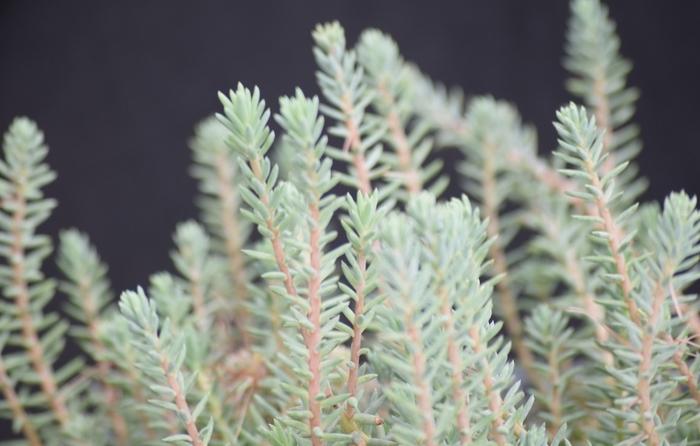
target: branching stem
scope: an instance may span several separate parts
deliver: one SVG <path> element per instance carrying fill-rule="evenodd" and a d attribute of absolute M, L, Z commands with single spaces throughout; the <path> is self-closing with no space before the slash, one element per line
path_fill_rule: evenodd
<path fill-rule="evenodd" d="M 594 325 L 594 330 L 597 342 L 601 344 L 607 342 L 609 335 L 604 323 L 605 311 L 603 307 L 597 303 L 592 293 L 587 289 L 586 285 L 585 270 L 576 253 L 570 246 L 563 246 L 564 251 L 561 255 L 563 264 L 575 293 L 581 302 L 586 314 L 590 317 Z M 546 236 L 555 241 L 559 246 L 566 245 L 566 241 L 562 236 L 562 229 L 553 216 L 545 215 L 543 219 L 544 232 Z M 605 364 L 612 365 L 613 357 L 609 351 L 604 351 L 602 359 Z M 540 208 L 535 211 L 539 213 L 547 212 Z"/>
<path fill-rule="evenodd" d="M 472 440 L 471 432 L 469 402 L 467 393 L 464 390 L 464 369 L 462 362 L 460 348 L 456 339 L 457 335 L 453 314 L 452 302 L 450 301 L 448 291 L 444 284 L 444 273 L 438 264 L 433 264 L 433 270 L 438 284 L 438 290 L 437 294 L 441 303 L 440 309 L 444 322 L 444 329 L 447 339 L 447 357 L 451 370 L 450 370 L 452 385 L 452 399 L 456 409 L 456 417 L 457 425 L 460 437 L 460 445 L 466 445 L 471 444 Z"/>
<path fill-rule="evenodd" d="M 273 215 L 276 215 L 276 210 L 271 207 L 269 194 L 265 190 L 260 198 L 268 213 L 268 217 L 265 222 L 266 227 L 272 233 L 271 242 L 276 263 L 280 272 L 284 275 L 284 284 L 287 293 L 292 296 L 297 296 L 297 293 L 292 276 L 287 263 L 281 236 L 280 229 L 274 223 Z M 250 160 L 250 166 L 253 173 L 259 181 L 265 184 L 265 180 L 262 173 L 261 160 L 257 157 Z"/>
<path fill-rule="evenodd" d="M 604 174 L 610 171 L 615 167 L 615 162 L 611 152 L 613 140 L 613 129 L 611 123 L 611 111 L 610 106 L 606 92 L 607 90 L 607 85 L 604 68 L 600 67 L 596 71 L 593 82 L 594 115 L 598 126 L 603 132 L 602 140 L 603 148 L 603 152 L 609 155 L 602 166 Z"/>
<path fill-rule="evenodd" d="M 495 154 L 493 148 L 490 144 L 485 144 L 482 182 L 484 215 L 488 219 L 487 230 L 488 237 L 495 239 L 490 248 L 490 254 L 493 260 L 494 274 L 502 276 L 497 285 L 498 295 L 506 329 L 510 336 L 516 354 L 532 383 L 539 386 L 538 376 L 534 368 L 534 356 L 524 341 L 523 328 L 516 300 L 511 288 L 509 271 L 505 252 L 498 239 L 501 230 L 500 225 L 496 184 L 496 173 L 493 163 Z"/>
<path fill-rule="evenodd" d="M 11 229 L 11 255 L 9 260 L 11 265 L 13 285 L 15 290 L 16 305 L 20 321 L 23 339 L 32 365 L 38 376 L 40 385 L 47 398 L 48 402 L 53 413 L 62 428 L 67 427 L 69 420 L 68 411 L 63 396 L 59 393 L 52 368 L 46 361 L 44 348 L 39 338 L 30 306 L 30 294 L 26 277 L 26 255 L 24 243 L 25 238 L 23 227 L 26 218 L 27 206 L 23 182 L 18 180 L 15 185 L 16 194 L 14 198 Z"/>
<path fill-rule="evenodd" d="M 201 272 L 195 269 L 188 271 L 188 280 L 193 303 L 193 308 L 196 321 L 198 328 L 204 330 L 208 327 L 207 319 L 206 302 L 204 294 L 204 288 L 202 281 Z"/>
<path fill-rule="evenodd" d="M 637 389 L 640 406 L 640 416 L 642 428 L 651 446 L 659 446 L 660 440 L 653 421 L 655 414 L 652 407 L 651 396 L 651 379 L 650 372 L 652 365 L 652 357 L 654 340 L 656 337 L 656 324 L 660 315 L 665 294 L 660 281 L 655 288 L 653 296 L 652 307 L 647 326 L 642 339 L 641 358 L 639 368 Z"/>
<path fill-rule="evenodd" d="M 198 429 L 196 425 L 196 420 L 193 419 L 189 405 L 186 400 L 185 394 L 178 381 L 177 376 L 171 369 L 171 364 L 167 357 L 161 351 L 160 365 L 169 387 L 173 391 L 175 404 L 179 412 L 182 416 L 185 424 L 186 431 L 190 438 L 193 446 L 204 446 L 204 442 L 201 437 Z M 158 347 L 160 347 L 158 342 Z"/>
<path fill-rule="evenodd" d="M 674 354 L 673 360 L 681 374 L 686 380 L 686 384 L 690 395 L 696 402 L 700 406 L 700 390 L 698 387 L 697 379 L 686 362 L 680 350 L 677 350 Z M 668 333 L 664 333 L 664 339 L 671 344 L 676 344 L 677 342 Z"/>
<path fill-rule="evenodd" d="M 313 327 L 312 331 L 303 329 L 303 336 L 308 352 L 308 365 L 311 376 L 308 386 L 308 403 L 311 416 L 309 423 L 312 446 L 319 446 L 323 444 L 321 440 L 316 434 L 316 430 L 321 428 L 321 411 L 320 402 L 317 398 L 321 390 L 321 372 L 320 368 L 321 362 L 319 347 L 321 338 L 321 324 L 320 320 L 321 306 L 320 286 L 321 282 L 320 221 L 318 203 L 317 199 L 314 203 L 310 204 L 309 209 L 311 220 L 311 226 L 309 242 L 310 246 L 310 264 L 312 272 L 308 285 L 308 291 L 309 309 L 308 318 Z"/>
<path fill-rule="evenodd" d="M 353 336 L 350 355 L 351 363 L 348 374 L 348 382 L 347 386 L 350 397 L 356 397 L 357 393 L 360 362 L 360 356 L 362 344 L 362 337 L 363 333 L 361 325 L 365 301 L 365 280 L 367 264 L 365 254 L 361 252 L 358 255 L 357 261 L 359 268 L 359 281 L 355 290 L 356 296 L 354 312 L 354 318 L 352 322 Z M 354 408 L 347 404 L 346 413 L 346 417 L 351 420 L 354 415 Z"/>
<path fill-rule="evenodd" d="M 412 151 L 407 136 L 403 127 L 400 122 L 399 115 L 396 109 L 395 98 L 386 88 L 381 82 L 377 89 L 384 99 L 389 111 L 386 115 L 386 119 L 393 146 L 397 156 L 400 170 L 402 174 L 406 189 L 411 196 L 420 193 L 423 187 L 421 178 L 412 161 Z"/>
<path fill-rule="evenodd" d="M 700 343 L 700 315 L 696 309 L 688 305 L 683 303 L 679 303 L 679 307 L 682 314 L 677 314 L 686 318 L 686 325 L 688 326 L 694 337 Z"/>
<path fill-rule="evenodd" d="M 233 180 L 233 172 L 226 156 L 220 154 L 215 161 L 218 194 L 221 205 L 221 225 L 222 225 L 229 272 L 236 296 L 242 303 L 248 299 L 248 292 L 246 287 L 247 277 L 242 250 L 243 244 L 241 238 L 240 225 L 236 218 L 237 213 L 236 204 L 236 191 L 231 188 Z M 240 324 L 244 326 L 248 322 L 249 316 L 243 304 L 238 310 L 241 318 Z M 248 330 L 242 330 L 244 345 L 249 346 L 251 341 Z"/>
<path fill-rule="evenodd" d="M 226 444 L 235 444 L 236 440 L 236 434 L 232 432 L 224 415 L 221 400 L 218 396 L 213 394 L 214 390 L 213 389 L 212 378 L 207 370 L 200 370 L 197 374 L 197 382 L 203 394 L 210 395 L 207 402 L 211 414 L 214 420 L 215 426 L 222 436 Z"/>
<path fill-rule="evenodd" d="M 460 353 L 460 348 L 456 341 L 456 333 L 452 307 L 447 296 L 446 290 L 443 287 L 440 292 L 442 303 L 441 308 L 441 312 L 444 319 L 444 328 L 448 338 L 447 347 L 448 360 L 451 368 L 452 392 L 452 398 L 457 410 L 457 425 L 460 435 L 461 445 L 467 445 L 472 443 L 469 409 L 468 396 L 464 390 L 463 368 Z"/>
<path fill-rule="evenodd" d="M 422 189 L 422 182 L 419 174 L 413 165 L 411 151 L 406 134 L 401 124 L 397 113 L 392 109 L 387 116 L 387 122 L 397 156 L 399 164 L 404 180 L 406 188 L 411 195 L 419 194 Z"/>
<path fill-rule="evenodd" d="M 32 423 L 23 407 L 19 397 L 15 391 L 12 382 L 7 374 L 5 364 L 0 355 L 0 389 L 7 405 L 10 410 L 14 421 L 20 425 L 24 436 L 30 446 L 42 446 L 43 444 L 33 423 Z"/>
<path fill-rule="evenodd" d="M 341 110 L 346 118 L 344 124 L 347 131 L 347 135 L 343 145 L 343 150 L 352 152 L 352 158 L 358 181 L 358 189 L 365 194 L 370 195 L 372 189 L 371 185 L 370 174 L 362 148 L 362 141 L 359 129 L 360 125 L 354 117 L 354 106 L 349 92 L 345 92 L 341 98 Z M 338 70 L 336 79 L 341 85 L 345 85 L 342 71 Z"/>
<path fill-rule="evenodd" d="M 548 424 L 548 429 L 552 437 L 556 435 L 563 423 L 562 402 L 562 393 L 560 388 L 561 376 L 558 358 L 558 349 L 550 349 L 547 359 L 548 363 L 549 380 L 551 387 L 551 392 L 548 404 L 552 418 L 552 419 Z"/>
<path fill-rule="evenodd" d="M 638 326 L 642 327 L 639 309 L 631 294 L 633 290 L 633 285 L 630 277 L 626 259 L 622 251 L 621 246 L 624 235 L 623 231 L 615 221 L 606 202 L 601 179 L 596 171 L 592 161 L 589 158 L 584 160 L 586 171 L 590 179 L 592 187 L 595 191 L 595 203 L 598 214 L 602 221 L 603 228 L 608 235 L 607 242 L 615 265 L 616 271 L 619 276 L 621 281 L 620 285 L 623 295 L 623 299 L 628 309 L 631 320 Z"/>
<path fill-rule="evenodd" d="M 89 282 L 83 281 L 79 285 L 79 293 L 83 307 L 87 327 L 91 343 L 97 359 L 97 371 L 104 387 L 107 410 L 116 438 L 116 444 L 122 446 L 127 446 L 129 443 L 128 430 L 126 422 L 124 418 L 117 409 L 117 405 L 120 397 L 119 392 L 114 386 L 109 383 L 109 376 L 111 368 L 111 364 L 107 361 L 102 359 L 106 353 L 107 349 L 100 337 L 100 320 L 95 302 L 95 299 L 90 290 L 91 288 Z"/>
<path fill-rule="evenodd" d="M 412 321 L 413 311 L 408 304 L 405 318 L 406 330 L 408 338 L 411 342 L 414 382 L 417 389 L 417 400 L 422 419 L 422 426 L 425 446 L 436 446 L 436 428 L 433 415 L 433 411 L 431 397 L 431 387 L 426 380 L 426 358 L 422 349 L 423 341 L 423 337 L 420 328 Z"/>
<path fill-rule="evenodd" d="M 502 432 L 502 428 L 504 424 L 503 409 L 503 401 L 501 395 L 495 388 L 495 382 L 489 362 L 485 358 L 481 362 L 483 375 L 482 382 L 484 386 L 484 391 L 489 403 L 489 409 L 492 413 L 493 419 L 491 423 L 490 438 L 500 446 L 504 446 L 508 443 Z M 482 343 L 479 331 L 475 325 L 469 328 L 469 334 L 472 341 L 475 355 L 481 355 L 486 348 Z"/>

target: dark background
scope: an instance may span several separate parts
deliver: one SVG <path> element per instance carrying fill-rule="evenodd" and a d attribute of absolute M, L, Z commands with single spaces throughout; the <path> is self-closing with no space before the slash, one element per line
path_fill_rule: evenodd
<path fill-rule="evenodd" d="M 338 19 L 344 24 L 351 44 L 365 27 L 379 27 L 396 37 L 406 58 L 418 63 L 426 73 L 448 84 L 461 86 L 469 94 L 489 93 L 516 103 L 525 120 L 538 126 L 542 151 L 551 151 L 555 140 L 550 123 L 557 107 L 569 99 L 562 86 L 566 75 L 560 66 L 568 8 L 568 1 L 409 2 L 405 1 L 315 2 L 26 2 L 0 1 L 0 126 L 5 129 L 14 115 L 30 115 L 45 131 L 51 150 L 48 161 L 60 176 L 49 192 L 61 205 L 45 230 L 54 235 L 61 227 L 76 226 L 88 232 L 111 268 L 111 277 L 118 290 L 144 283 L 151 272 L 169 267 L 170 236 L 176 222 L 197 215 L 192 202 L 196 185 L 187 172 L 190 156 L 186 144 L 195 121 L 219 109 L 216 91 L 233 87 L 237 81 L 259 85 L 269 104 L 276 107 L 278 95 L 291 93 L 297 84 L 308 93 L 316 93 L 310 33 L 316 22 Z M 697 105 L 700 101 L 699 17 L 700 1 L 617 1 L 610 6 L 623 42 L 621 51 L 636 63 L 630 82 L 642 90 L 637 117 L 646 147 L 639 160 L 643 174 L 652 180 L 647 199 L 660 199 L 670 190 L 683 188 L 692 193 L 700 193 Z"/>

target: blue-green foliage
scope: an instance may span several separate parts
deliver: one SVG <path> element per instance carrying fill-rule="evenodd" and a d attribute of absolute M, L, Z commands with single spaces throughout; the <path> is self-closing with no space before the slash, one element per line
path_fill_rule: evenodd
<path fill-rule="evenodd" d="M 120 312 L 126 320 L 132 336 L 131 342 L 138 356 L 136 364 L 142 375 L 142 379 L 153 393 L 155 397 L 148 402 L 167 411 L 175 414 L 187 433 L 177 433 L 164 438 L 164 441 L 178 444 L 206 446 L 209 442 L 213 431 L 213 418 L 206 423 L 200 423 L 200 416 L 205 408 L 208 396 L 207 394 L 191 408 L 186 396 L 191 394 L 194 376 L 186 376 L 181 370 L 186 357 L 184 333 L 175 333 L 167 319 L 161 324 L 153 302 L 146 297 L 142 289 L 135 292 L 126 292 L 122 294 L 119 304 Z"/>
<path fill-rule="evenodd" d="M 620 40 L 616 33 L 616 25 L 609 17 L 608 8 L 598 0 L 577 0 L 571 2 L 571 15 L 567 36 L 565 66 L 572 76 L 567 82 L 567 87 L 570 92 L 582 100 L 585 105 L 596 118 L 604 134 L 601 141 L 604 152 L 610 154 L 610 161 L 605 167 L 606 171 L 618 164 L 633 160 L 641 149 L 638 126 L 631 121 L 634 114 L 639 93 L 638 89 L 627 86 L 627 78 L 632 68 L 632 63 L 620 55 Z M 632 163 L 627 171 L 618 175 L 618 181 L 625 189 L 628 203 L 633 202 L 646 187 L 646 180 L 637 176 L 638 168 Z"/>
<path fill-rule="evenodd" d="M 38 429 L 66 434 L 71 421 L 65 399 L 78 393 L 81 389 L 64 385 L 83 367 L 82 358 L 77 358 L 57 368 L 56 363 L 64 347 L 69 323 L 47 308 L 55 294 L 55 281 L 45 277 L 42 271 L 42 264 L 52 251 L 51 238 L 38 232 L 38 228 L 50 215 L 56 203 L 53 199 L 45 198 L 43 188 L 55 179 L 55 174 L 44 161 L 48 151 L 43 135 L 34 122 L 26 118 L 16 118 L 3 138 L 3 157 L 0 163 L 0 253 L 4 261 L 0 269 L 0 282 L 3 292 L 0 333 L 6 346 L 3 355 L 3 367 L 8 375 L 9 383 L 19 395 L 19 404 L 32 414 L 31 423 Z M 40 387 L 39 392 L 30 391 L 36 386 Z"/>
<path fill-rule="evenodd" d="M 443 192 L 449 182 L 446 176 L 438 176 L 443 166 L 442 160 L 436 159 L 428 161 L 427 158 L 433 148 L 433 140 L 429 136 L 430 125 L 425 121 L 418 119 L 413 104 L 416 99 L 416 86 L 411 80 L 411 70 L 401 57 L 397 44 L 387 35 L 373 29 L 362 32 L 357 47 L 357 58 L 364 70 L 373 99 L 372 104 L 375 113 L 367 118 L 376 122 L 378 127 L 386 127 L 384 138 L 386 143 L 392 150 L 383 152 L 383 161 L 388 171 L 386 178 L 399 184 L 401 188 L 396 194 L 406 200 L 409 195 L 414 195 L 422 190 L 428 185 L 430 191 L 437 195 Z"/>
<path fill-rule="evenodd" d="M 371 187 L 371 182 L 382 174 L 379 163 L 382 153 L 381 141 L 385 132 L 385 127 L 381 122 L 366 120 L 367 109 L 373 99 L 373 93 L 365 79 L 362 67 L 358 64 L 356 52 L 347 49 L 344 28 L 337 22 L 317 25 L 313 32 L 314 46 L 313 53 L 318 66 L 317 81 L 327 103 L 321 107 L 321 111 L 335 122 L 328 130 L 329 134 L 342 139 L 342 148 L 328 148 L 329 155 L 352 166 L 349 175 L 342 172 L 336 173 L 340 181 L 368 193 L 367 187 Z"/>
<path fill-rule="evenodd" d="M 297 90 L 281 99 L 274 116 L 257 88 L 238 87 L 219 95 L 222 112 L 199 123 L 191 145 L 201 216 L 175 226 L 170 272 L 153 273 L 145 290 L 125 291 L 115 306 L 105 265 L 85 235 L 73 229 L 60 233 L 58 286 L 41 271 L 53 244 L 39 229 L 56 204 L 42 193 L 55 176 L 45 162 L 47 150 L 37 126 L 26 118 L 15 119 L 4 137 L 0 174 L 0 415 L 11 420 L 18 439 L 7 444 L 56 445 L 330 446 L 547 445 L 688 445 L 700 443 L 700 372 L 698 303 L 692 290 L 699 277 L 700 221 L 696 198 L 683 192 L 670 194 L 663 204 L 636 204 L 644 183 L 630 162 L 641 146 L 632 119 L 637 92 L 626 84 L 631 64 L 620 56 L 615 28 L 600 0 L 573 0 L 565 64 L 571 73 L 570 89 L 586 106 L 568 105 L 556 112 L 557 151 L 551 159 L 538 154 L 536 136 L 509 103 L 482 95 L 466 101 L 463 92 L 436 84 L 403 58 L 391 37 L 371 28 L 361 34 L 353 50 L 338 22 L 317 25 L 312 35 L 322 101 Z M 464 196 L 438 200 L 447 182 L 437 148 L 456 149 Z M 61 355 L 75 340 L 85 354 L 71 359 Z M 272 155 L 276 127 L 281 154 Z M 66 297 L 53 306 L 56 289 Z"/>

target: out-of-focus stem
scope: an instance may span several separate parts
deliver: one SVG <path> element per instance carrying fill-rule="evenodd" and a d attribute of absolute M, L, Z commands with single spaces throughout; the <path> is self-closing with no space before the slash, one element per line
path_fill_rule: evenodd
<path fill-rule="evenodd" d="M 237 201 L 236 192 L 231 186 L 233 179 L 233 170 L 227 157 L 221 154 L 215 161 L 217 180 L 218 197 L 221 205 L 221 226 L 222 226 L 229 272 L 235 292 L 236 297 L 243 303 L 248 299 L 247 278 L 242 250 L 243 242 L 241 238 L 240 225 L 236 217 L 238 211 L 236 207 Z M 249 316 L 243 304 L 238 310 L 241 321 L 243 341 L 246 346 L 251 342 L 249 334 L 245 327 L 248 322 Z"/>
<path fill-rule="evenodd" d="M 117 409 L 117 405 L 119 398 L 119 393 L 117 389 L 109 383 L 109 375 L 111 368 L 111 363 L 102 359 L 107 349 L 100 337 L 100 320 L 94 297 L 91 293 L 91 284 L 86 281 L 82 281 L 79 285 L 79 291 L 91 344 L 94 350 L 97 361 L 97 370 L 104 387 L 107 410 L 115 435 L 117 445 L 126 446 L 129 444 L 127 423 Z"/>
<path fill-rule="evenodd" d="M 423 342 L 421 330 L 412 319 L 413 311 L 409 309 L 406 312 L 405 322 L 407 335 L 413 346 L 412 358 L 414 379 L 414 383 L 417 389 L 417 400 L 422 419 L 422 429 L 424 436 L 424 446 L 437 446 L 435 439 L 436 431 L 430 394 L 431 387 L 425 378 L 426 370 L 426 359 L 422 349 Z"/>
<path fill-rule="evenodd" d="M 311 330 L 303 329 L 303 336 L 308 352 L 308 365 L 311 376 L 308 386 L 308 403 L 311 414 L 309 421 L 311 440 L 313 446 L 321 446 L 322 442 L 314 431 L 321 428 L 321 407 L 317 397 L 320 393 L 321 377 L 321 361 L 319 348 L 321 337 L 321 325 L 320 321 L 321 305 L 320 287 L 321 283 L 320 235 L 320 217 L 317 201 L 309 206 L 309 210 L 311 218 L 311 228 L 309 241 L 310 247 L 310 264 L 312 272 L 308 285 L 308 291 L 309 309 L 308 318 L 313 327 Z"/>
<path fill-rule="evenodd" d="M 481 361 L 484 390 L 489 403 L 489 409 L 493 415 L 493 419 L 491 423 L 490 438 L 500 446 L 504 446 L 508 443 L 502 432 L 503 424 L 504 426 L 503 409 L 503 401 L 499 392 L 494 388 L 495 382 L 490 364 L 485 359 Z M 482 343 L 479 331 L 475 325 L 469 328 L 469 334 L 472 342 L 475 355 L 479 355 L 486 349 Z"/>
<path fill-rule="evenodd" d="M 34 425 L 30 420 L 22 405 L 19 397 L 15 391 L 12 382 L 7 374 L 4 362 L 0 355 L 0 390 L 11 413 L 14 421 L 20 426 L 23 434 L 30 446 L 42 446 L 43 444 Z"/>
<path fill-rule="evenodd" d="M 27 205 L 23 183 L 19 182 L 15 184 L 16 194 L 14 198 L 11 226 L 11 247 L 10 264 L 16 304 L 25 346 L 28 352 L 30 361 L 39 379 L 39 385 L 46 396 L 50 407 L 56 419 L 62 428 L 67 428 L 69 421 L 69 414 L 63 397 L 59 392 L 52 367 L 48 364 L 45 355 L 44 347 L 40 340 L 32 313 L 30 302 L 30 294 L 26 277 L 26 253 L 24 242 L 26 237 L 23 228 L 26 219 Z"/>
<path fill-rule="evenodd" d="M 505 252 L 498 239 L 501 230 L 500 224 L 496 184 L 496 174 L 494 164 L 494 151 L 491 145 L 485 143 L 484 148 L 483 175 L 482 179 L 483 201 L 482 205 L 485 216 L 488 220 L 487 231 L 488 236 L 495 239 L 490 248 L 490 254 L 493 260 L 493 267 L 495 274 L 502 276 L 497 285 L 500 308 L 502 312 L 506 329 L 512 342 L 516 355 L 532 383 L 538 385 L 539 376 L 534 369 L 534 357 L 524 340 L 523 328 L 518 309 L 517 302 L 511 288 L 509 272 Z"/>

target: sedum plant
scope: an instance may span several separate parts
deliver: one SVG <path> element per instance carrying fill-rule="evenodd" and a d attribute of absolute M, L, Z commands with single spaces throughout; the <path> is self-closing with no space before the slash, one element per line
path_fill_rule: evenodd
<path fill-rule="evenodd" d="M 400 56 L 396 42 L 378 30 L 364 31 L 353 49 L 338 22 L 320 25 L 312 32 L 321 98 L 297 90 L 271 111 L 258 88 L 238 87 L 220 95 L 221 112 L 197 125 L 191 147 L 201 215 L 174 228 L 171 270 L 154 274 L 145 287 L 123 292 L 116 303 L 105 265 L 85 235 L 73 229 L 60 233 L 56 255 L 59 275 L 53 279 L 43 273 L 44 262 L 53 255 L 52 240 L 39 229 L 56 204 L 43 190 L 56 177 L 45 162 L 47 150 L 41 131 L 28 118 L 17 118 L 5 133 L 0 164 L 0 349 L 0 414 L 11 422 L 13 433 L 6 444 L 51 445 L 375 445 L 681 445 L 700 444 L 699 310 L 692 288 L 699 276 L 700 218 L 695 197 L 673 192 L 662 204 L 638 202 L 645 185 L 633 163 L 641 145 L 633 117 L 637 92 L 625 82 L 632 65 L 619 54 L 620 43 L 606 8 L 597 0 L 572 0 L 565 60 L 573 102 L 556 111 L 554 125 L 559 145 L 551 156 L 540 156 L 533 127 L 524 124 L 512 105 L 488 96 L 470 98 L 435 83 Z M 443 149 L 458 153 L 460 177 L 449 179 L 441 174 Z M 83 353 L 66 357 L 66 345 L 78 345 Z"/>

